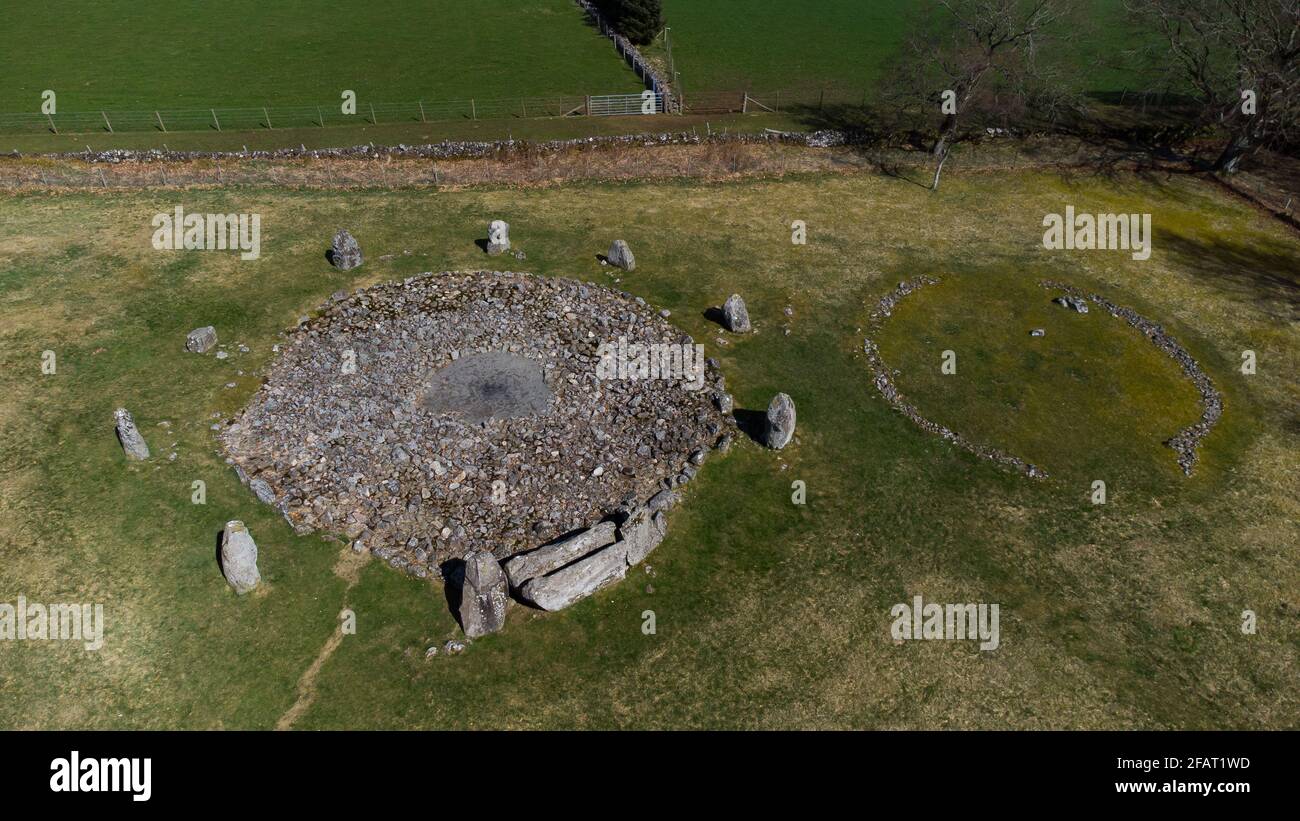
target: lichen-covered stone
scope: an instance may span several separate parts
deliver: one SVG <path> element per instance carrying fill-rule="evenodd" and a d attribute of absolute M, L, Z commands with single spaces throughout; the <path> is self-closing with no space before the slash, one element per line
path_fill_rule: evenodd
<path fill-rule="evenodd" d="M 635 258 L 627 242 L 619 238 L 612 243 L 606 256 L 610 264 L 618 267 L 625 271 L 632 272 L 635 268 Z"/>
<path fill-rule="evenodd" d="M 226 523 L 222 536 L 221 557 L 221 569 L 227 581 L 236 592 L 242 595 L 256 588 L 261 579 L 257 563 L 258 553 L 256 545 L 243 521 L 233 520 Z"/>
<path fill-rule="evenodd" d="M 363 254 L 357 241 L 347 230 L 341 229 L 333 237 L 331 246 L 330 263 L 339 270 L 349 270 L 361 265 L 363 261 Z"/>
<path fill-rule="evenodd" d="M 795 406 L 791 397 L 784 393 L 778 393 L 772 400 L 767 410 L 766 421 L 765 442 L 766 446 L 773 449 L 782 449 L 790 442 L 795 432 L 796 418 Z"/>
<path fill-rule="evenodd" d="M 498 631 L 504 626 L 507 607 L 509 603 L 506 577 L 499 564 L 489 551 L 475 550 L 466 556 L 459 614 L 464 633 L 472 639 Z"/>
<path fill-rule="evenodd" d="M 207 326 L 192 330 L 187 336 L 186 343 L 186 350 L 195 353 L 205 353 L 217 343 L 217 335 L 214 326 Z"/>
<path fill-rule="evenodd" d="M 722 309 L 724 327 L 728 330 L 735 333 L 748 333 L 751 329 L 750 320 L 744 300 L 737 294 L 732 294 L 725 302 Z"/>
<path fill-rule="evenodd" d="M 115 412 L 115 424 L 116 434 L 126 456 L 130 460 L 146 460 L 150 458 L 150 452 L 147 444 L 138 430 L 129 411 L 124 408 L 118 408 Z"/>

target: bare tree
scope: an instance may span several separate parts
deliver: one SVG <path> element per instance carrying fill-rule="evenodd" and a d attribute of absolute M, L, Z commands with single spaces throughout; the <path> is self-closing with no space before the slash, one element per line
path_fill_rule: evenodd
<path fill-rule="evenodd" d="M 1167 42 L 1176 78 L 1193 89 L 1204 108 L 1204 118 L 1227 131 L 1227 140 L 1214 165 L 1216 172 L 1235 173 L 1244 154 L 1269 142 L 1296 139 L 1300 117 L 1300 3 L 1295 0 L 1127 0 L 1130 10 L 1156 28 Z"/>
<path fill-rule="evenodd" d="M 935 190 L 964 116 L 972 109 L 1024 104 L 1031 98 L 1040 97 L 1054 104 L 1059 101 L 1036 57 L 1049 28 L 1063 16 L 1066 0 L 933 0 L 939 15 L 927 15 L 922 26 L 910 38 L 903 68 L 908 74 L 907 86 L 923 85 L 923 97 L 940 101 L 944 115 L 932 151 L 936 164 L 930 190 Z"/>

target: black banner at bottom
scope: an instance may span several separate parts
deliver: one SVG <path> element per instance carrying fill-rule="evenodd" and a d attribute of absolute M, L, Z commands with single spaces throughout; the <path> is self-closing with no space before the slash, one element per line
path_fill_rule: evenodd
<path fill-rule="evenodd" d="M 688 794 L 714 797 L 734 807 L 794 791 L 804 800 L 871 800 L 872 794 L 922 796 L 927 805 L 994 799 L 999 807 L 1035 807 L 1047 796 L 1073 805 L 1150 805 L 1194 799 L 1206 807 L 1227 808 L 1258 797 L 1276 802 L 1294 791 L 1296 737 L 1293 733 L 1015 732 L 851 732 L 795 733 L 692 732 L 452 733 L 354 732 L 286 733 L 243 732 L 4 732 L 0 766 L 9 795 L 42 806 L 109 806 L 128 811 L 201 806 L 205 800 L 262 807 L 374 808 L 376 801 L 431 798 L 442 801 L 497 794 L 509 804 L 549 795 L 559 801 L 565 793 L 585 806 L 599 808 L 605 800 L 669 805 Z"/>

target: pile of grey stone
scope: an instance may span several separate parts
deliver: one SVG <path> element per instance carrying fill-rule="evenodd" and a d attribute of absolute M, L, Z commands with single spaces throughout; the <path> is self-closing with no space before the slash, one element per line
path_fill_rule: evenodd
<path fill-rule="evenodd" d="M 598 378 L 599 344 L 625 338 L 632 342 L 694 345 L 690 337 L 669 324 L 642 300 L 612 289 L 563 279 L 502 272 L 428 274 L 364 289 L 324 304 L 320 314 L 288 332 L 258 394 L 220 434 L 230 464 L 261 500 L 276 506 L 299 533 L 320 530 L 340 535 L 394 567 L 420 578 L 442 578 L 444 564 L 483 550 L 501 561 L 629 509 L 629 505 L 691 480 L 707 451 L 730 444 L 734 420 L 720 409 L 730 403 L 716 361 L 705 362 L 702 390 L 674 380 Z M 462 358 L 502 352 L 535 363 L 553 397 L 546 411 L 507 418 L 462 415 L 442 404 L 423 401 L 442 370 Z M 344 360 L 355 362 L 355 372 L 343 373 Z M 495 383 L 486 379 L 481 389 L 491 395 Z"/>

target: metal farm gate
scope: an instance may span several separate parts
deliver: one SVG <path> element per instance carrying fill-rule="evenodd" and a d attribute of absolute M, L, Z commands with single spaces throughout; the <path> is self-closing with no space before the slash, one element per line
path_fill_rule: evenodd
<path fill-rule="evenodd" d="M 665 94 L 646 91 L 641 93 L 606 95 L 594 95 L 587 98 L 587 114 L 591 116 L 632 115 L 647 113 L 664 113 Z M 653 97 L 653 112 L 643 107 L 648 97 Z"/>

